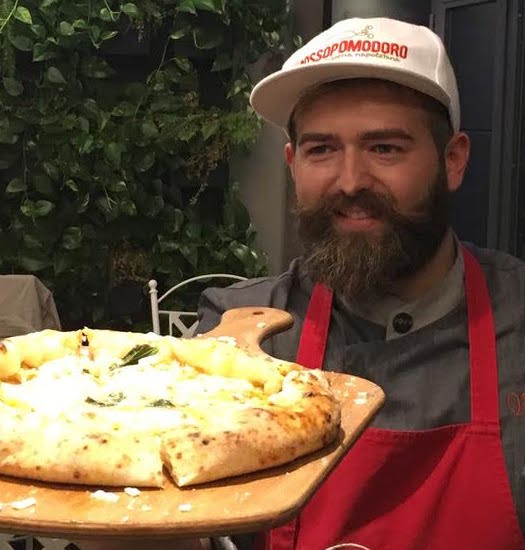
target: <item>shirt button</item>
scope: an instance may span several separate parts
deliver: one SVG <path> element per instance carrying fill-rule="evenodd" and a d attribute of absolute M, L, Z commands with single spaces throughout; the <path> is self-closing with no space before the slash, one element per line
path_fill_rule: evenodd
<path fill-rule="evenodd" d="M 392 321 L 392 324 L 395 331 L 401 334 L 405 334 L 405 333 L 409 332 L 413 325 L 413 319 L 411 315 L 404 312 L 396 314 Z"/>

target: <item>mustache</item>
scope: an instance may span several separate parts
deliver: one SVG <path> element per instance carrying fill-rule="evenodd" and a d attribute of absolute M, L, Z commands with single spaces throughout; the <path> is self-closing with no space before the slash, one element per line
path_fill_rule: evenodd
<path fill-rule="evenodd" d="M 433 216 L 424 203 L 419 209 L 408 214 L 403 214 L 398 210 L 395 197 L 389 193 L 378 193 L 365 188 L 352 195 L 341 192 L 328 196 L 323 197 L 315 204 L 311 206 L 296 204 L 294 210 L 295 217 L 302 222 L 299 229 L 300 233 L 305 232 L 307 236 L 312 229 L 318 236 L 323 229 L 330 233 L 332 229 L 332 219 L 339 213 L 354 208 L 358 208 L 367 212 L 373 217 L 383 220 L 386 224 L 399 230 L 411 230 L 416 232 L 420 229 L 427 229 L 428 224 L 432 224 Z M 437 185 L 425 202 L 431 201 L 441 213 L 445 213 L 448 208 L 447 194 L 439 191 L 443 186 Z"/>
<path fill-rule="evenodd" d="M 378 194 L 368 189 L 363 189 L 352 195 L 349 195 L 342 192 L 329 196 L 325 196 L 316 204 L 310 207 L 306 206 L 296 205 L 295 210 L 295 214 L 310 215 L 333 215 L 351 208 L 356 207 L 369 212 L 373 217 L 390 218 L 399 215 L 393 196 L 388 194 Z"/>

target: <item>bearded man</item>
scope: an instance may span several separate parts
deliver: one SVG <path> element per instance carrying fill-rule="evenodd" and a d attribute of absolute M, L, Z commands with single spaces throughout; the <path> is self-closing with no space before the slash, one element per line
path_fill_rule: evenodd
<path fill-rule="evenodd" d="M 469 157 L 469 137 L 460 130 L 460 107 L 455 77 L 441 40 L 428 29 L 389 19 L 345 19 L 322 33 L 291 56 L 282 69 L 260 81 L 252 93 L 252 106 L 267 120 L 284 128 L 289 138 L 284 154 L 296 187 L 298 224 L 305 252 L 281 276 L 245 281 L 227 289 L 210 289 L 202 295 L 199 331 L 204 332 L 216 325 L 225 309 L 257 305 L 281 308 L 291 312 L 296 323 L 289 331 L 274 336 L 265 349 L 268 353 L 315 368 L 348 373 L 371 380 L 384 389 L 387 400 L 374 421 L 294 521 L 265 535 L 266 549 L 320 550 L 341 544 L 348 548 L 426 550 L 451 548 L 512 550 L 524 549 L 525 509 L 525 445 L 520 418 L 507 396 L 525 392 L 525 264 L 509 255 L 460 243 L 449 224 L 449 195 L 460 187 Z"/>

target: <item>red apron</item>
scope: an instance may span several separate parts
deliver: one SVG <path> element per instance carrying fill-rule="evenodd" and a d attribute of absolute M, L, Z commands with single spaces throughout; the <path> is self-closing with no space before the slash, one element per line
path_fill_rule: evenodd
<path fill-rule="evenodd" d="M 478 262 L 467 250 L 463 250 L 470 348 L 471 420 L 469 424 L 450 425 L 423 431 L 399 431 L 368 428 L 342 462 L 314 495 L 297 520 L 267 533 L 265 546 L 267 550 L 322 550 L 341 543 L 354 543 L 349 548 L 372 550 L 524 550 L 525 546 L 517 517 L 504 462 L 500 433 L 496 347 L 491 305 L 483 273 Z M 301 335 L 297 361 L 311 368 L 321 368 L 331 312 L 331 292 L 320 285 L 315 286 Z"/>

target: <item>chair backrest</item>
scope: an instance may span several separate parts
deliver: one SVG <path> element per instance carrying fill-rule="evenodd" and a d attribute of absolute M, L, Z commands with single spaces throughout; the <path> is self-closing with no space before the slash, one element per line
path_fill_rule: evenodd
<path fill-rule="evenodd" d="M 198 324 L 197 315 L 197 311 L 182 311 L 163 309 L 159 309 L 160 304 L 171 294 L 192 283 L 220 279 L 227 282 L 247 280 L 246 277 L 236 275 L 221 273 L 215 273 L 196 276 L 183 281 L 172 287 L 158 298 L 157 281 L 153 279 L 148 282 L 151 306 L 152 324 L 153 332 L 160 334 L 160 316 L 165 315 L 168 319 L 169 334 L 173 336 L 173 328 L 176 327 L 182 337 L 190 337 L 194 334 Z"/>

